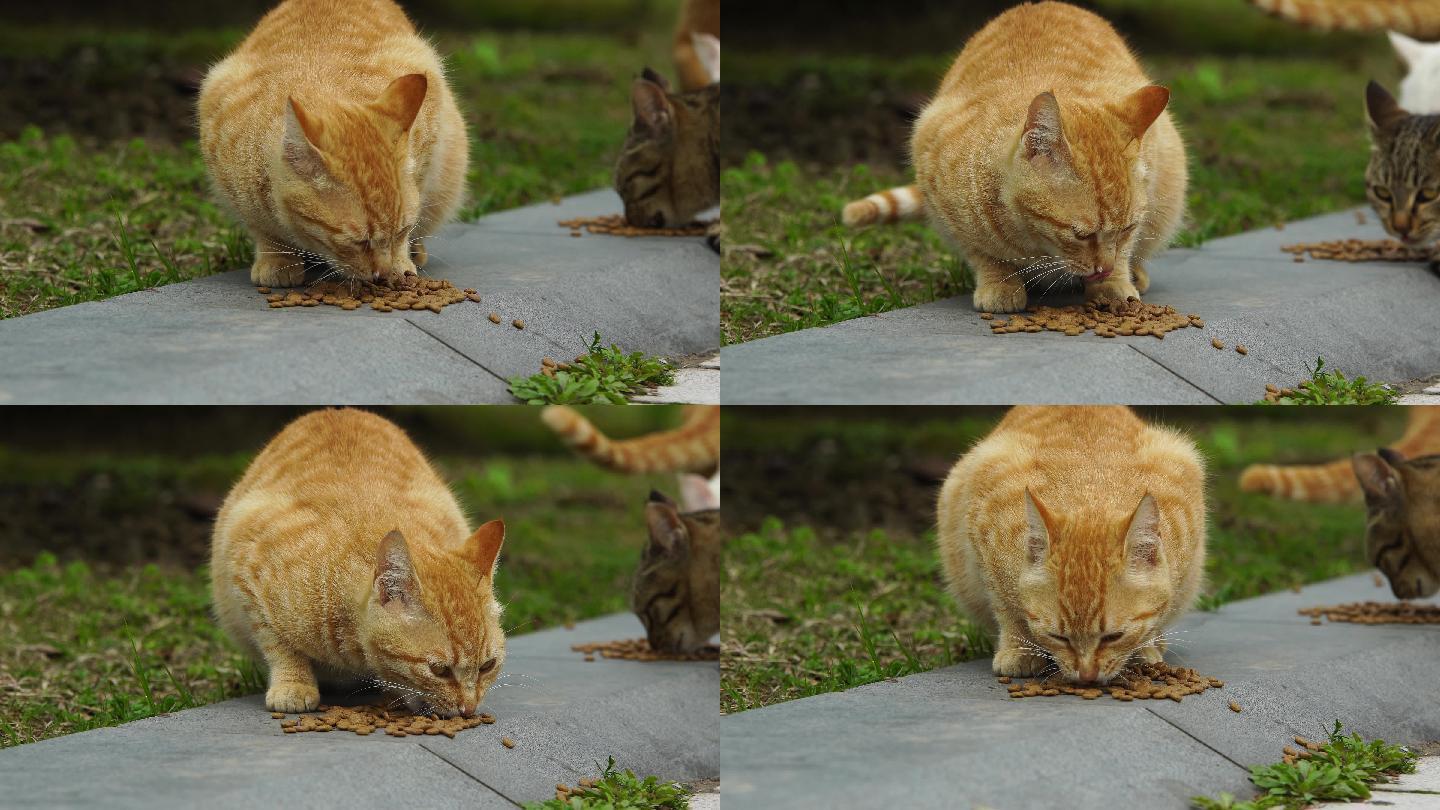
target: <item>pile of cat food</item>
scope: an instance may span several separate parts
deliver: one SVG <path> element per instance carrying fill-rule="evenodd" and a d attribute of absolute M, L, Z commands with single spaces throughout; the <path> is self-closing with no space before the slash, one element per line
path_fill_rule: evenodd
<path fill-rule="evenodd" d="M 581 778 L 578 782 L 578 787 L 572 788 L 562 783 L 557 783 L 555 796 L 556 800 L 567 803 L 567 806 L 572 795 L 579 795 L 588 789 L 596 786 L 601 780 L 593 778 Z"/>
<path fill-rule="evenodd" d="M 1299 750 L 1288 745 L 1282 747 L 1282 761 L 1286 764 L 1292 765 L 1301 759 L 1308 759 L 1323 749 L 1323 744 L 1298 735 L 1293 737 L 1295 744 L 1301 748 Z"/>
<path fill-rule="evenodd" d="M 571 644 L 572 651 L 585 654 L 585 661 L 594 661 L 597 653 L 603 658 L 648 661 L 711 661 L 718 660 L 719 648 L 715 645 L 707 645 L 689 653 L 665 653 L 652 650 L 646 638 L 640 638 L 603 642 Z"/>
<path fill-rule="evenodd" d="M 416 276 L 404 276 L 387 287 L 358 281 L 320 281 L 302 290 L 276 292 L 265 286 L 256 287 L 257 292 L 265 296 L 270 308 L 309 307 L 324 305 L 336 306 L 346 310 L 354 310 L 366 304 L 376 311 L 387 312 L 395 310 L 428 310 L 438 314 L 444 307 L 467 300 L 480 304 L 481 298 L 475 289 L 459 289 L 444 279 L 427 279 Z"/>
<path fill-rule="evenodd" d="M 379 705 L 365 705 L 349 707 L 322 704 L 318 708 L 320 714 L 305 714 L 287 720 L 284 713 L 272 712 L 271 717 L 280 720 L 283 733 L 328 732 L 333 730 L 348 731 L 360 736 L 366 736 L 376 731 L 382 731 L 391 736 L 398 737 L 427 735 L 432 736 L 442 735 L 453 738 L 461 731 L 485 724 L 492 724 L 496 721 L 493 715 L 483 713 L 473 717 L 442 718 L 437 714 L 415 715 L 405 711 L 398 711 Z"/>
<path fill-rule="evenodd" d="M 1322 617 L 1332 622 L 1342 622 L 1368 624 L 1386 624 L 1390 623 L 1413 624 L 1440 624 L 1440 605 L 1408 602 L 1378 602 L 1368 601 L 1330 606 L 1303 608 L 1297 611 L 1300 615 L 1309 616 L 1312 624 L 1320 624 Z"/>
<path fill-rule="evenodd" d="M 1146 304 L 1133 297 L 1123 301 L 1103 301 L 1057 307 L 1040 305 L 1029 307 L 1024 314 L 1015 314 L 1008 317 L 982 312 L 979 318 L 990 322 L 992 334 L 1051 331 L 1060 332 L 1068 336 L 1078 336 L 1089 330 L 1102 337 L 1149 335 L 1161 340 L 1167 332 L 1187 327 L 1204 328 L 1204 321 L 1196 314 L 1180 314 L 1174 307 L 1155 304 Z"/>
<path fill-rule="evenodd" d="M 1211 688 L 1223 688 L 1224 684 L 1221 680 L 1201 675 L 1191 668 L 1173 667 L 1163 662 L 1139 664 L 1120 674 L 1109 685 L 1091 687 L 1065 683 L 1057 675 L 1043 681 L 1038 679 L 1021 684 L 1006 676 L 998 677 L 1000 682 L 1006 684 L 1011 698 L 1068 695 L 1075 695 L 1087 700 L 1096 699 L 1108 693 L 1110 697 L 1123 702 L 1150 699 L 1170 699 L 1179 703 L 1186 696 L 1202 693 Z M 1232 705 L 1232 710 L 1239 710 Z"/>
<path fill-rule="evenodd" d="M 1408 246 L 1396 240 L 1365 240 L 1353 239 L 1295 244 L 1282 246 L 1280 250 L 1293 254 L 1298 262 L 1307 254 L 1310 258 L 1353 262 L 1380 261 L 1423 262 L 1430 260 L 1430 251 L 1423 246 Z"/>
<path fill-rule="evenodd" d="M 642 236 L 704 236 L 712 222 L 698 221 L 684 226 L 674 227 L 649 227 L 633 226 L 627 223 L 623 215 L 615 214 L 595 217 L 579 217 L 558 222 L 558 226 L 571 228 L 571 237 L 578 237 L 582 235 L 582 230 L 590 233 L 629 237 Z"/>

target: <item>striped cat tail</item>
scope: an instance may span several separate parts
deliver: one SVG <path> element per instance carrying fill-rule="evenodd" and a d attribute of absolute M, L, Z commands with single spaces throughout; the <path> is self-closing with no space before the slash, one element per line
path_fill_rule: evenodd
<path fill-rule="evenodd" d="M 566 406 L 548 406 L 542 410 L 542 420 L 572 449 L 605 468 L 627 473 L 688 472 L 710 475 L 718 468 L 720 447 L 720 410 L 718 406 L 687 406 L 683 423 L 677 428 L 631 439 L 618 441 L 610 439 L 581 414 Z"/>
<path fill-rule="evenodd" d="M 1249 0 L 1256 7 L 1273 15 L 1305 26 L 1322 30 L 1375 31 L 1387 29 L 1397 31 L 1422 40 L 1440 39 L 1440 4 L 1432 0 Z"/>
<path fill-rule="evenodd" d="M 1267 493 L 1277 497 L 1313 502 L 1341 502 L 1358 499 L 1361 494 L 1349 457 L 1320 465 L 1251 465 L 1242 472 L 1240 483 L 1242 491 Z M 1408 459 L 1440 452 L 1440 407 L 1426 406 L 1412 406 L 1407 409 L 1409 420 L 1405 434 L 1390 447 Z"/>
<path fill-rule="evenodd" d="M 849 203 L 843 209 L 842 220 L 845 225 L 853 227 L 875 224 L 882 224 L 919 219 L 923 217 L 923 196 L 918 186 L 912 184 L 879 192 Z"/>

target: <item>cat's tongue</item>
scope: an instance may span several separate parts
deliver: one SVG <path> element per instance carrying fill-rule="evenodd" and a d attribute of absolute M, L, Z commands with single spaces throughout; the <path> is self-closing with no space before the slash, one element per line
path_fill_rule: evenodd
<path fill-rule="evenodd" d="M 1096 283 L 1105 280 L 1111 275 L 1112 271 L 1102 270 L 1082 277 L 1082 281 L 1085 283 Z"/>

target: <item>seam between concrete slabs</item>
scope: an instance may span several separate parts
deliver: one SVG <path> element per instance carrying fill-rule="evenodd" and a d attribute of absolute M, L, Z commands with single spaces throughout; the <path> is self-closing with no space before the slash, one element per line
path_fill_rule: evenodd
<path fill-rule="evenodd" d="M 1144 710 L 1154 716 L 1165 722 L 1171 726 L 1230 763 L 1248 774 L 1249 769 L 1213 747 L 1205 741 L 1163 716 L 1157 713 L 1147 705 Z"/>
<path fill-rule="evenodd" d="M 507 383 L 507 380 L 436 335 L 430 332 L 414 321 L 405 317 L 404 322 L 409 324 L 426 336 L 446 347 L 466 361 L 503 383 Z"/>
<path fill-rule="evenodd" d="M 1225 405 L 1226 403 L 1195 383 L 1174 371 L 1160 361 L 1141 351 L 1135 344 L 1127 342 L 1126 347 L 1132 351 L 1159 366 L 1172 376 L 1209 398 L 1217 405 Z"/>
<path fill-rule="evenodd" d="M 466 777 L 484 787 L 517 807 L 523 807 L 523 804 L 468 772 L 439 753 L 428 747 L 425 743 L 421 742 L 418 747 L 426 751 L 461 773 Z"/>

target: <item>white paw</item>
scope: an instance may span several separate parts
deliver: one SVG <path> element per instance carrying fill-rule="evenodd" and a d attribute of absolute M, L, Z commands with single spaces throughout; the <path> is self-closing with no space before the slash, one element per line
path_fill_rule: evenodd
<path fill-rule="evenodd" d="M 1014 648 L 996 652 L 992 660 L 992 668 L 994 673 L 998 675 L 1015 676 L 1030 676 L 1035 675 L 1044 670 L 1049 662 L 1044 656 L 1026 649 Z"/>
<path fill-rule="evenodd" d="M 290 683 L 277 683 L 270 686 L 266 694 L 266 706 L 270 711 L 292 713 L 312 711 L 318 707 L 320 697 L 318 689 L 314 684 Z"/>
<path fill-rule="evenodd" d="M 1027 303 L 1027 295 L 1023 285 L 1007 284 L 979 284 L 974 293 L 974 306 L 977 311 L 1000 313 L 1018 312 L 1024 310 Z"/>
<path fill-rule="evenodd" d="M 303 282 L 305 274 L 304 262 L 298 256 L 263 254 L 258 256 L 252 266 L 250 275 L 252 283 L 260 286 L 283 287 L 291 287 L 300 286 Z"/>
<path fill-rule="evenodd" d="M 1145 663 L 1158 663 L 1162 661 L 1164 652 L 1163 646 L 1149 646 L 1142 648 L 1139 652 L 1139 657 Z"/>

